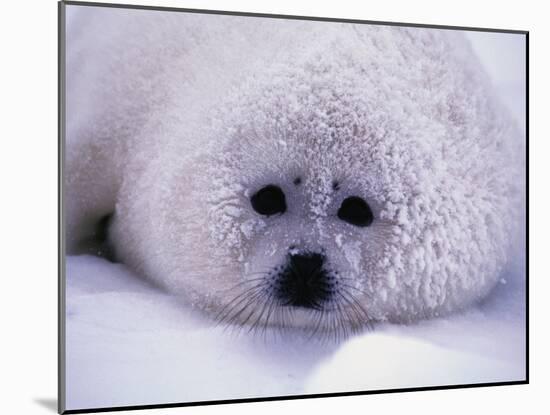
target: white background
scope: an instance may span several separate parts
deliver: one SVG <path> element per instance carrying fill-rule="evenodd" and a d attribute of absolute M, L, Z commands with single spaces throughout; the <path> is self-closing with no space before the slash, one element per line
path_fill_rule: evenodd
<path fill-rule="evenodd" d="M 1 409 L 2 413 L 51 414 L 55 403 L 57 375 L 57 296 L 57 102 L 57 8 L 54 0 L 5 1 L 0 14 L 0 104 L 0 196 L 0 230 L 0 311 L 2 339 L 0 343 Z M 547 321 L 550 290 L 545 236 L 548 232 L 548 205 L 547 184 L 549 148 L 548 111 L 548 79 L 550 72 L 548 53 L 550 49 L 548 14 L 544 12 L 544 2 L 524 1 L 520 2 L 465 0 L 451 2 L 415 0 L 367 2 L 344 0 L 323 3 L 309 0 L 265 0 L 261 2 L 240 0 L 152 1 L 135 0 L 134 3 L 184 7 L 347 18 L 530 30 L 530 113 L 530 194 L 530 214 L 531 230 L 530 241 L 531 385 L 307 400 L 185 408 L 139 412 L 146 413 L 218 414 L 289 413 L 358 413 L 455 414 L 488 412 L 501 414 L 540 413 L 548 406 L 549 371 L 548 366 L 550 348 Z"/>

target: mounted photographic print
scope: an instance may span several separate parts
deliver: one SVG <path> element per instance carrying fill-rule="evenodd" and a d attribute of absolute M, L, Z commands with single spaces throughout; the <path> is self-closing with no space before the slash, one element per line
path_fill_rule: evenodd
<path fill-rule="evenodd" d="M 527 130 L 527 32 L 133 6 L 60 2 L 60 413 L 374 393 L 527 382 Z"/>

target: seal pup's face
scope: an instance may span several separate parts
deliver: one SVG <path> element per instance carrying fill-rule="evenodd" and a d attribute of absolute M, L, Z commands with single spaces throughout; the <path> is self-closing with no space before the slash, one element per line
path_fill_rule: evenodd
<path fill-rule="evenodd" d="M 250 226 L 249 233 L 244 235 L 237 260 L 241 259 L 244 280 L 236 286 L 235 297 L 219 311 L 221 321 L 235 321 L 257 325 L 269 324 L 306 326 L 312 330 L 357 330 L 371 321 L 367 307 L 369 295 L 365 287 L 365 273 L 374 273 L 377 253 L 384 247 L 378 240 L 388 228 L 380 218 L 375 218 L 376 202 L 371 200 L 373 208 L 365 198 L 365 193 L 354 183 L 349 183 L 343 178 L 336 179 L 326 168 L 306 164 L 289 170 L 294 174 L 285 179 L 283 174 L 274 174 L 270 180 L 262 174 L 260 179 L 253 177 L 250 183 L 246 183 L 241 215 L 247 218 L 244 223 Z"/>
<path fill-rule="evenodd" d="M 392 236 L 393 222 L 382 215 L 383 200 L 387 192 L 384 177 L 384 167 L 377 162 L 379 151 L 374 134 L 355 111 L 361 96 L 338 97 L 326 83 L 319 91 L 292 94 L 283 98 L 273 91 L 273 82 L 280 78 L 270 78 L 270 84 L 255 86 L 252 90 L 267 93 L 272 100 L 269 107 L 258 108 L 258 100 L 237 95 L 234 116 L 229 120 L 225 119 L 217 133 L 226 136 L 217 140 L 218 144 L 205 164 L 209 167 L 204 184 L 208 189 L 208 220 L 209 238 L 215 243 L 226 272 L 218 300 L 215 312 L 221 321 L 263 327 L 267 325 L 305 327 L 313 331 L 332 331 L 342 334 L 363 328 L 373 320 L 383 318 L 385 310 L 378 292 L 388 283 L 382 269 L 385 252 Z M 318 99 L 319 110 L 314 115 L 308 102 Z"/>

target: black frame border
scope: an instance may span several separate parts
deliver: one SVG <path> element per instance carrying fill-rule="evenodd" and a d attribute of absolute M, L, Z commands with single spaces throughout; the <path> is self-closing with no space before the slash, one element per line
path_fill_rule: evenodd
<path fill-rule="evenodd" d="M 351 19 L 230 11 L 154 6 L 78 1 L 62 1 L 58 2 L 58 160 L 58 383 L 58 414 L 73 414 L 171 408 L 289 400 L 368 395 L 462 389 L 499 386 L 524 385 L 529 384 L 529 227 L 529 65 L 529 31 L 492 28 L 470 27 Z M 311 21 L 396 26 L 449 30 L 474 31 L 525 35 L 526 49 L 525 59 L 526 81 L 526 122 L 525 126 L 526 154 L 526 194 L 526 239 L 525 243 L 526 251 L 525 263 L 526 279 L 525 293 L 526 345 L 525 380 L 499 382 L 433 386 L 314 394 L 290 395 L 232 399 L 159 404 L 73 409 L 65 410 L 65 291 L 66 275 L 65 271 L 64 204 L 64 190 L 63 171 L 65 163 L 65 67 L 65 5 L 141 10 L 239 16 Z"/>

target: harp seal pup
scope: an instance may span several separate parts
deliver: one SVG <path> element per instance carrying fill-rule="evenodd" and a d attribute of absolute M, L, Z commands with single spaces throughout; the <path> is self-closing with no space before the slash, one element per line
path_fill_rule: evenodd
<path fill-rule="evenodd" d="M 107 238 L 116 259 L 179 297 L 185 302 L 229 324 L 257 327 L 278 326 L 342 333 L 359 330 L 376 321 L 405 322 L 446 314 L 482 300 L 493 289 L 513 254 L 513 242 L 521 221 L 524 157 L 523 137 L 498 99 L 468 42 L 457 31 L 226 16 L 68 7 L 65 203 L 68 254 L 97 251 L 98 224 L 108 224 Z"/>

